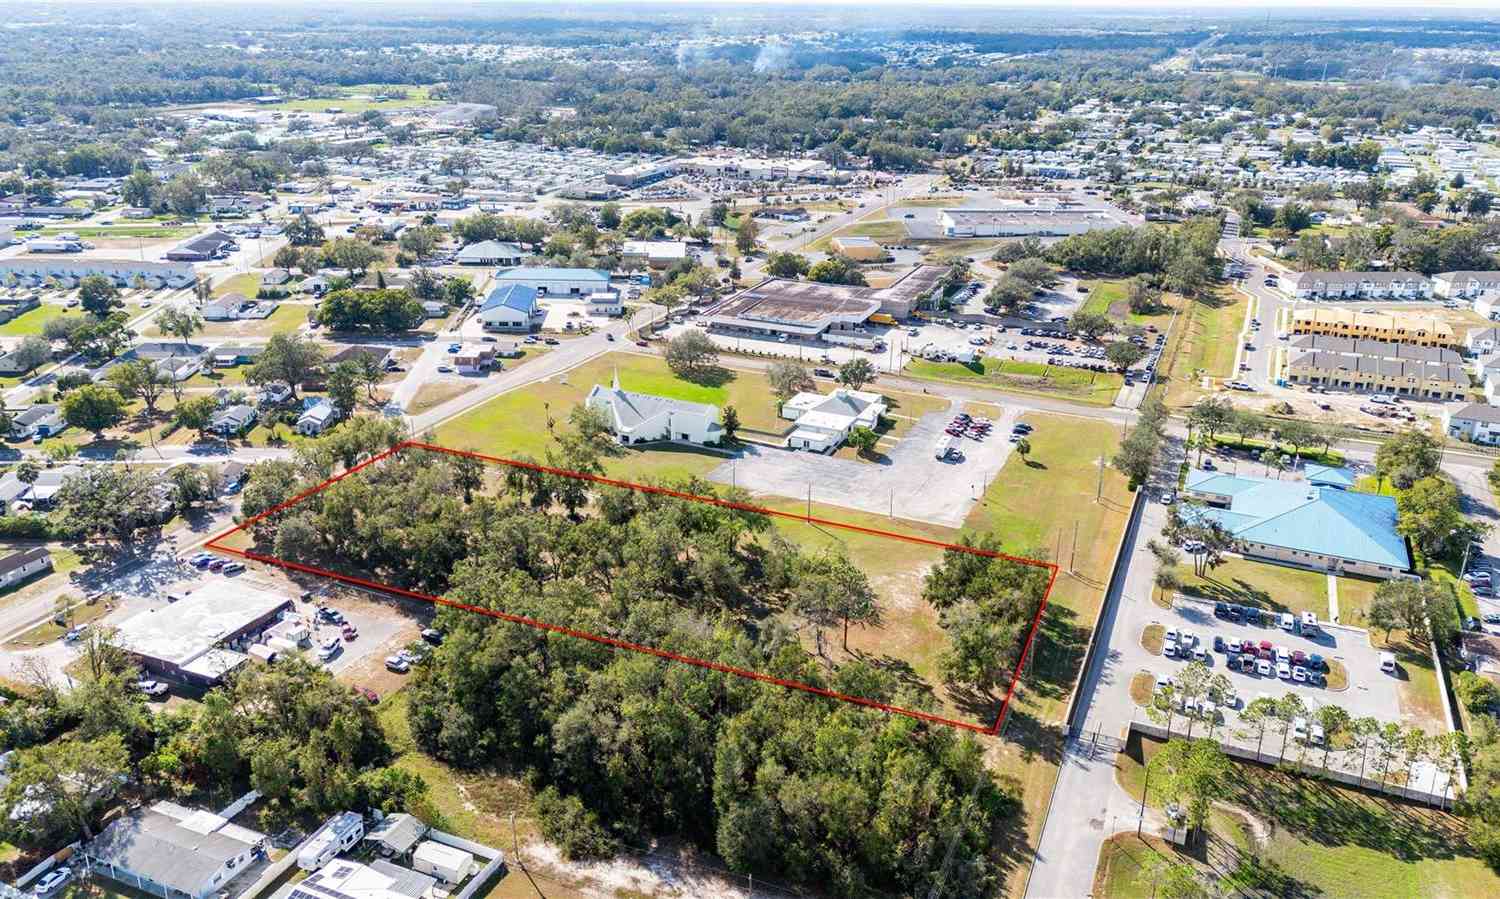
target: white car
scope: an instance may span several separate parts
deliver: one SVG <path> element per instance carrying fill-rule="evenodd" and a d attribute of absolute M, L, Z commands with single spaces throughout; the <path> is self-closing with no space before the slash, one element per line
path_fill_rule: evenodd
<path fill-rule="evenodd" d="M 1308 723 L 1306 717 L 1295 717 L 1292 723 L 1292 732 L 1295 739 L 1306 741 L 1308 737 Z"/>
<path fill-rule="evenodd" d="M 164 683 L 156 680 L 146 679 L 136 681 L 132 685 L 132 689 L 153 698 L 164 696 L 168 693 L 168 686 Z"/>
<path fill-rule="evenodd" d="M 37 882 L 34 887 L 34 893 L 39 896 L 46 895 L 52 892 L 69 880 L 72 873 L 70 867 L 64 866 L 47 871 Z"/>

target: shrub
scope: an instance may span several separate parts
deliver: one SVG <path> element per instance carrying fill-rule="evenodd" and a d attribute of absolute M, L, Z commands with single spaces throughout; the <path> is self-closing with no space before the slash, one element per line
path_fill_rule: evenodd
<path fill-rule="evenodd" d="M 1500 699 L 1500 689 L 1490 680 L 1470 671 L 1460 671 L 1455 680 L 1454 689 L 1459 699 L 1470 712 L 1488 712 Z"/>
<path fill-rule="evenodd" d="M 562 796 L 555 787 L 548 786 L 533 798 L 533 814 L 538 819 L 542 833 L 551 842 L 559 846 L 565 859 L 572 860 L 601 859 L 613 856 L 619 850 L 616 841 L 604 828 L 595 812 L 585 808 L 577 796 Z"/>

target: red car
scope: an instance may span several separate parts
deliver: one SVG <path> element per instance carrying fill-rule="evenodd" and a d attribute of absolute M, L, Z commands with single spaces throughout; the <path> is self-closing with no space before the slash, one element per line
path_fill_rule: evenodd
<path fill-rule="evenodd" d="M 1294 650 L 1291 655 L 1291 661 L 1294 666 L 1305 666 L 1307 657 L 1305 652 L 1301 650 Z"/>
<path fill-rule="evenodd" d="M 356 686 L 352 688 L 358 695 L 371 704 L 378 704 L 380 700 L 379 694 L 371 688 L 360 686 Z"/>
<path fill-rule="evenodd" d="M 1262 640 L 1259 644 L 1259 650 L 1268 652 L 1273 650 L 1274 647 L 1270 640 Z"/>
<path fill-rule="evenodd" d="M 345 641 L 357 639 L 359 631 L 353 624 L 346 624 L 342 629 L 342 635 Z"/>

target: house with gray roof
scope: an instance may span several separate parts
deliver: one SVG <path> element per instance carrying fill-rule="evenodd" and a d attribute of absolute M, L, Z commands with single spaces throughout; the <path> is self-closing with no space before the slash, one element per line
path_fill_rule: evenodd
<path fill-rule="evenodd" d="M 1438 296 L 1451 299 L 1472 299 L 1483 294 L 1500 292 L 1500 271 L 1450 271 L 1433 274 L 1432 279 L 1434 293 Z"/>
<path fill-rule="evenodd" d="M 1449 436 L 1475 443 L 1487 445 L 1500 445 L 1500 407 L 1475 402 L 1456 409 L 1444 409 L 1443 431 Z"/>
<path fill-rule="evenodd" d="M 53 562 L 47 547 L 34 547 L 9 554 L 0 559 L 0 589 L 9 589 L 36 575 L 53 570 Z"/>
<path fill-rule="evenodd" d="M 1193 469 L 1188 473 L 1184 495 L 1205 505 L 1188 505 L 1180 514 L 1189 519 L 1196 516 L 1224 527 L 1234 538 L 1237 551 L 1248 557 L 1338 574 L 1354 574 L 1390 580 L 1411 570 L 1411 554 L 1404 538 L 1396 531 L 1397 509 L 1395 498 L 1302 481 L 1276 480 Z"/>
<path fill-rule="evenodd" d="M 203 899 L 221 891 L 265 853 L 268 842 L 265 837 L 208 812 L 195 812 L 165 802 L 148 809 L 140 809 L 115 820 L 81 850 L 94 872 L 141 891 L 168 899 Z"/>
<path fill-rule="evenodd" d="M 622 390 L 617 371 L 610 387 L 595 384 L 585 400 L 587 406 L 603 411 L 607 416 L 611 430 L 622 445 L 656 441 L 669 441 L 703 445 L 720 441 L 724 437 L 720 419 L 720 411 L 717 406 Z"/>

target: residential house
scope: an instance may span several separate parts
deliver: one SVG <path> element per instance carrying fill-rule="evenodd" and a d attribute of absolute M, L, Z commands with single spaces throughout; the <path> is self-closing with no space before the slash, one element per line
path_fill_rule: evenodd
<path fill-rule="evenodd" d="M 783 403 L 780 412 L 781 417 L 795 422 L 796 426 L 788 436 L 786 445 L 791 449 L 804 449 L 816 452 L 831 452 L 843 443 L 851 431 L 858 427 L 875 430 L 887 408 L 884 397 L 874 393 L 837 388 L 832 393 L 800 392 Z"/>
<path fill-rule="evenodd" d="M 1434 292 L 1437 296 L 1449 299 L 1473 299 L 1483 294 L 1500 293 L 1500 271 L 1451 271 L 1434 274 L 1431 279 Z"/>
<path fill-rule="evenodd" d="M 213 349 L 210 354 L 213 366 L 221 368 L 228 367 L 233 367 L 244 364 L 253 364 L 264 349 L 264 345 L 245 345 L 223 344 Z"/>
<path fill-rule="evenodd" d="M 291 280 L 292 276 L 291 272 L 283 268 L 272 268 L 263 273 L 260 277 L 260 286 L 263 288 L 272 288 L 279 287 L 287 283 Z"/>
<path fill-rule="evenodd" d="M 1442 346 L 1425 346 L 1321 335 L 1306 335 L 1293 340 L 1288 349 L 1285 378 L 1292 383 L 1324 386 L 1355 391 L 1369 391 L 1444 400 L 1464 397 L 1469 388 L 1469 378 L 1456 351 Z"/>
<path fill-rule="evenodd" d="M 226 495 L 231 495 L 239 492 L 248 477 L 248 468 L 245 463 L 237 461 L 231 461 L 226 463 L 220 472 L 219 481 L 219 493 Z"/>
<path fill-rule="evenodd" d="M 238 435 L 250 428 L 255 423 L 257 416 L 256 410 L 251 406 L 241 403 L 218 411 L 212 416 L 208 430 L 221 436 L 228 437 Z"/>
<path fill-rule="evenodd" d="M 302 880 L 288 884 L 284 899 L 421 899 L 435 895 L 436 878 L 418 871 L 396 865 L 383 859 L 374 859 L 367 864 L 340 857 L 330 861 L 319 870 Z"/>
<path fill-rule="evenodd" d="M 617 372 L 611 386 L 595 385 L 586 398 L 586 406 L 604 411 L 611 429 L 621 444 L 631 444 L 655 441 L 671 441 L 701 445 L 718 442 L 723 436 L 719 409 L 714 406 L 622 390 Z"/>
<path fill-rule="evenodd" d="M 1443 427 L 1446 434 L 1452 437 L 1479 444 L 1492 445 L 1500 444 L 1500 407 L 1483 404 L 1469 404 L 1457 409 L 1445 409 L 1444 414 Z"/>
<path fill-rule="evenodd" d="M 377 345 L 356 344 L 344 348 L 328 356 L 324 361 L 325 370 L 344 362 L 351 361 L 362 365 L 367 357 L 377 368 L 384 368 L 393 363 L 394 348 Z"/>
<path fill-rule="evenodd" d="M 34 547 L 9 554 L 0 559 L 0 590 L 9 589 L 39 574 L 53 570 L 53 562 L 47 547 Z"/>
<path fill-rule="evenodd" d="M 306 436 L 316 436 L 322 433 L 340 418 L 337 407 L 331 402 L 325 398 L 319 398 L 315 400 L 309 398 L 310 402 L 294 425 L 297 432 Z"/>
<path fill-rule="evenodd" d="M 1369 271 L 1352 272 L 1344 271 L 1308 271 L 1280 282 L 1298 299 L 1311 300 L 1333 298 L 1392 299 L 1419 299 L 1432 296 L 1433 284 L 1424 276 L 1416 272 L 1393 271 L 1389 272 Z"/>
<path fill-rule="evenodd" d="M 166 899 L 205 899 L 216 894 L 232 894 L 225 888 L 267 853 L 270 841 L 263 835 L 237 825 L 207 811 L 196 811 L 161 801 L 148 809 L 138 809 L 113 820 L 97 837 L 80 849 L 82 858 L 95 875 L 101 875 L 146 894 L 162 896 Z"/>
<path fill-rule="evenodd" d="M 515 243 L 488 240 L 470 244 L 462 248 L 456 255 L 456 262 L 461 265 L 484 265 L 504 267 L 518 267 L 527 254 Z"/>
<path fill-rule="evenodd" d="M 451 358 L 454 366 L 458 372 L 466 374 L 479 374 L 488 371 L 495 363 L 495 350 L 487 344 L 464 344 L 457 353 L 453 354 Z"/>
<path fill-rule="evenodd" d="M 1395 498 L 1302 482 L 1232 475 L 1218 472 L 1193 470 L 1188 473 L 1184 495 L 1207 504 L 1207 508 L 1186 507 L 1185 516 L 1198 515 L 1225 528 L 1234 537 L 1236 550 L 1245 556 L 1338 574 L 1350 574 L 1389 579 L 1411 570 L 1411 555 L 1404 538 L 1396 529 L 1397 511 Z"/>
<path fill-rule="evenodd" d="M 428 826 L 415 816 L 405 813 L 390 814 L 372 828 L 365 837 L 365 841 L 375 845 L 379 853 L 387 857 L 403 858 L 409 855 L 428 830 Z"/>
<path fill-rule="evenodd" d="M 1489 354 L 1500 350 L 1500 328 L 1470 329 L 1466 334 L 1464 344 L 1469 353 L 1475 355 Z"/>
<path fill-rule="evenodd" d="M 31 485 L 21 481 L 16 471 L 11 471 L 0 478 L 0 512 L 9 514 L 20 509 L 41 510 L 49 508 L 65 481 L 82 473 L 82 468 L 74 464 L 40 470 L 37 478 Z"/>
<path fill-rule="evenodd" d="M 67 427 L 59 404 L 34 404 L 14 417 L 10 438 L 14 441 L 23 441 L 41 437 L 55 436 Z"/>
<path fill-rule="evenodd" d="M 536 326 L 544 315 L 539 304 L 537 291 L 531 287 L 519 284 L 494 286 L 479 309 L 479 317 L 486 331 L 528 332 Z"/>
<path fill-rule="evenodd" d="M 1368 310 L 1355 311 L 1347 308 L 1329 307 L 1325 308 L 1299 308 L 1292 312 L 1291 333 L 1295 335 L 1307 334 L 1429 346 L 1457 348 L 1460 342 L 1450 323 L 1434 315 L 1407 311 L 1379 312 Z"/>

